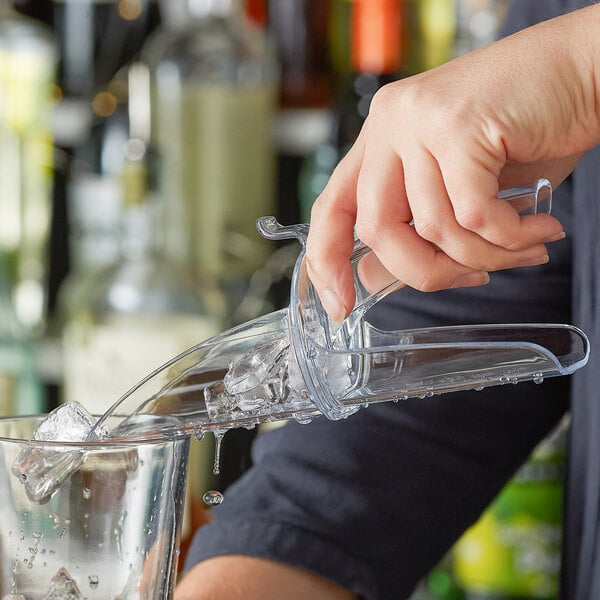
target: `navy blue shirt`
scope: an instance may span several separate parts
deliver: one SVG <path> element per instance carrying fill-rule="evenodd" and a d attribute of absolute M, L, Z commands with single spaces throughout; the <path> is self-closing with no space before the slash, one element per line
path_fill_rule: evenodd
<path fill-rule="evenodd" d="M 595 402 L 600 358 L 592 352 L 590 365 L 572 377 L 549 380 L 540 385 L 529 383 L 372 406 L 341 422 L 318 418 L 307 426 L 293 422 L 259 437 L 253 448 L 253 467 L 226 491 L 224 504 L 214 509 L 212 522 L 198 531 L 188 555 L 187 568 L 206 558 L 226 554 L 243 554 L 277 560 L 313 571 L 370 600 L 399 600 L 409 596 L 417 582 L 435 566 L 463 531 L 474 522 L 536 445 L 557 424 L 569 406 L 569 387 L 573 383 L 572 424 L 563 597 L 572 600 L 600 599 L 600 556 L 597 548 L 600 495 L 600 402 Z M 595 149 L 586 157 L 576 173 L 556 190 L 553 213 L 563 223 L 568 238 L 549 246 L 551 261 L 544 266 L 494 273 L 489 286 L 424 294 L 405 288 L 370 310 L 369 319 L 382 329 L 399 329 L 453 324 L 538 322 L 575 323 L 600 342 L 596 313 L 595 244 L 600 244 L 597 191 L 600 187 L 600 164 Z M 519 29 L 590 1 L 516 0 L 508 17 L 506 31 Z"/>

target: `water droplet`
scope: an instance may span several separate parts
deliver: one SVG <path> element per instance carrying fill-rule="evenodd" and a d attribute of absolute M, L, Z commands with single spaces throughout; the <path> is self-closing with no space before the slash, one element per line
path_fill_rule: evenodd
<path fill-rule="evenodd" d="M 294 418 L 299 424 L 308 424 L 312 422 L 313 418 L 311 415 L 296 414 L 295 413 Z"/>
<path fill-rule="evenodd" d="M 506 376 L 501 376 L 499 379 L 499 383 L 502 384 L 506 384 L 510 382 L 510 378 Z"/>
<path fill-rule="evenodd" d="M 98 587 L 99 583 L 99 578 L 97 575 L 93 574 L 88 576 L 89 586 L 91 589 L 95 589 Z"/>
<path fill-rule="evenodd" d="M 222 442 L 225 432 L 221 430 L 216 430 L 213 432 L 215 441 L 215 453 L 213 467 L 213 474 L 217 476 L 220 472 L 221 450 Z"/>
<path fill-rule="evenodd" d="M 544 379 L 542 374 L 540 373 L 534 375 L 533 380 L 535 384 L 539 384 L 543 383 Z"/>
<path fill-rule="evenodd" d="M 26 483 L 28 479 L 28 478 L 27 474 L 23 473 L 20 478 L 22 483 Z"/>
<path fill-rule="evenodd" d="M 204 493 L 203 498 L 204 503 L 208 506 L 216 506 L 222 503 L 224 499 L 224 497 L 222 493 L 216 490 L 210 490 Z"/>
<path fill-rule="evenodd" d="M 482 391 L 484 388 L 484 386 L 478 386 L 474 388 L 474 391 Z"/>
<path fill-rule="evenodd" d="M 82 494 L 83 498 L 87 500 L 88 499 L 91 497 L 91 490 L 88 488 L 83 488 L 82 490 Z"/>

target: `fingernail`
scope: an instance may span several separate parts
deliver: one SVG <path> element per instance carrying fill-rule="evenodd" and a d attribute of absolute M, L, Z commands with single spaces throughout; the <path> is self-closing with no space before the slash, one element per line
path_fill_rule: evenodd
<path fill-rule="evenodd" d="M 523 267 L 532 266 L 536 266 L 548 263 L 550 259 L 548 254 L 544 254 L 530 259 L 525 260 L 516 266 Z"/>
<path fill-rule="evenodd" d="M 345 309 L 338 296 L 332 289 L 325 289 L 320 295 L 320 299 L 323 306 L 332 321 L 336 324 L 340 324 L 345 317 Z"/>
<path fill-rule="evenodd" d="M 489 283 L 490 279 L 489 273 L 485 271 L 478 271 L 465 274 L 458 277 L 453 283 L 451 287 L 453 288 L 466 287 L 471 287 L 483 285 Z"/>
<path fill-rule="evenodd" d="M 548 243 L 561 240 L 565 238 L 566 237 L 566 233 L 563 231 L 559 233 L 553 236 L 552 236 L 546 240 L 546 243 Z"/>

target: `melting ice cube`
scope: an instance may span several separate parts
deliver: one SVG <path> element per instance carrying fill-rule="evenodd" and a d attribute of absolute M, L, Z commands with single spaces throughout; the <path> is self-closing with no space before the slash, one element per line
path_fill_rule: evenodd
<path fill-rule="evenodd" d="M 79 402 L 72 402 L 61 405 L 53 411 L 42 421 L 33 434 L 33 439 L 41 441 L 85 441 L 90 433 L 96 420 Z M 92 439 L 99 439 L 98 435 L 94 434 Z"/>
<path fill-rule="evenodd" d="M 32 445 L 23 449 L 15 459 L 11 468 L 12 473 L 20 479 L 24 485 L 27 495 L 32 501 L 40 504 L 48 501 L 53 493 L 62 485 L 63 481 L 79 468 L 85 460 L 85 453 L 79 450 L 59 447 L 50 449 Z M 86 439 L 95 422 L 95 418 L 79 403 L 74 402 L 62 405 L 50 413 L 46 419 L 42 421 L 32 436 L 34 441 L 82 441 Z"/>
<path fill-rule="evenodd" d="M 226 391 L 230 394 L 237 395 L 247 392 L 266 382 L 274 371 L 278 370 L 281 361 L 285 359 L 290 344 L 286 336 L 261 344 L 257 344 L 239 358 L 236 362 L 232 363 L 224 379 Z"/>
<path fill-rule="evenodd" d="M 75 581 L 70 575 L 66 568 L 61 567 L 51 580 L 48 591 L 43 600 L 81 600 L 83 597 Z"/>

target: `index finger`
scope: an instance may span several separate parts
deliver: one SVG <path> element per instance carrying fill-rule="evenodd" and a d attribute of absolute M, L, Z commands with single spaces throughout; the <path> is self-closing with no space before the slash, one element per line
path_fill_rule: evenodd
<path fill-rule="evenodd" d="M 306 261 L 308 274 L 327 312 L 334 321 L 342 321 L 354 306 L 355 298 L 353 271 L 349 260 L 354 247 L 354 227 L 357 212 L 356 189 L 363 153 L 363 144 L 357 140 L 335 169 L 325 189 L 313 205 L 309 232 L 306 248 Z"/>

